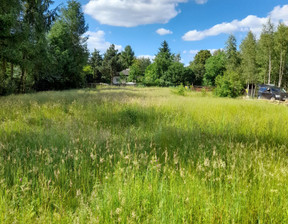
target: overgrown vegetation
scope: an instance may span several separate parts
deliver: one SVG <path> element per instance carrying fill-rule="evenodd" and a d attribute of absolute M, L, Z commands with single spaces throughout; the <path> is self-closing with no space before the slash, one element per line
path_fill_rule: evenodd
<path fill-rule="evenodd" d="M 174 95 L 166 88 L 109 88 L 42 93 L 4 97 L 0 98 L 0 223 L 183 223 L 287 223 L 288 215 L 288 188 L 287 128 L 288 115 L 286 106 L 270 104 L 266 102 L 216 98 L 207 93 L 203 98 L 201 92 L 187 92 L 185 97 Z"/>
<path fill-rule="evenodd" d="M 64 5 L 51 9 L 53 1 L 49 0 L 10 0 L 1 2 L 0 15 L 0 95 L 48 90 L 59 90 L 85 87 L 87 83 L 113 83 L 113 78 L 117 79 L 123 70 L 129 71 L 121 82 L 135 82 L 140 85 L 151 86 L 159 86 L 200 85 L 217 87 L 215 93 L 219 96 L 235 97 L 242 93 L 245 88 L 250 96 L 255 97 L 257 84 L 264 83 L 277 85 L 283 87 L 288 87 L 288 26 L 280 22 L 276 29 L 269 19 L 264 26 L 258 41 L 252 32 L 248 32 L 247 36 L 239 45 L 239 50 L 234 36 L 230 35 L 223 50 L 218 50 L 212 53 L 208 50 L 200 50 L 187 67 L 182 63 L 180 54 L 176 54 L 171 51 L 166 41 L 162 42 L 152 62 L 147 58 L 136 58 L 133 49 L 129 44 L 120 52 L 113 43 L 104 53 L 96 49 L 89 53 L 87 46 L 87 40 L 89 36 L 88 26 L 85 21 L 80 2 L 71 0 Z"/>

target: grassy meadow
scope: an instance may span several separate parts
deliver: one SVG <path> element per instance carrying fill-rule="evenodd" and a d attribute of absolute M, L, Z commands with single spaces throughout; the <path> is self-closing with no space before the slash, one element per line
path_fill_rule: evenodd
<path fill-rule="evenodd" d="M 284 105 L 276 105 L 266 101 L 216 98 L 209 93 L 188 92 L 185 96 L 176 95 L 168 88 L 122 88 L 103 87 L 96 89 L 87 89 L 0 97 L 0 223 L 202 223 L 288 223 L 288 107 Z"/>

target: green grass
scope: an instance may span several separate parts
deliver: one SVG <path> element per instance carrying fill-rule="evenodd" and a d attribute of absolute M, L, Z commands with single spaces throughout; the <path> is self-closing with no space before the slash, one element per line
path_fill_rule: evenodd
<path fill-rule="evenodd" d="M 288 223 L 288 107 L 255 100 L 229 99 L 216 98 L 209 94 L 186 92 L 186 96 L 176 95 L 169 88 L 106 88 L 51 92 L 4 97 L 0 98 L 0 223 L 242 223 Z"/>

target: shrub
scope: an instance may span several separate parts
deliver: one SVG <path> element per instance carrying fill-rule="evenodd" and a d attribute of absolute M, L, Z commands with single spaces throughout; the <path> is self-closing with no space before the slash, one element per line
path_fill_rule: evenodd
<path fill-rule="evenodd" d="M 233 71 L 226 71 L 223 76 L 218 75 L 215 80 L 216 86 L 214 93 L 218 96 L 223 97 L 230 97 L 234 98 L 239 96 L 240 95 L 241 95 L 243 88 L 243 86 L 239 78 L 239 74 L 237 72 Z"/>

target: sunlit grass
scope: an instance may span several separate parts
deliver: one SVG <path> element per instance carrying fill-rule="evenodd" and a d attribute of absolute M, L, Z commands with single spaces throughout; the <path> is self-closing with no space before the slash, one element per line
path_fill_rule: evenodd
<path fill-rule="evenodd" d="M 284 105 L 274 105 L 267 102 L 252 100 L 215 98 L 209 93 L 188 92 L 183 96 L 176 95 L 168 88 L 105 88 L 42 93 L 4 97 L 0 99 L 0 223 L 167 223 L 288 223 L 288 144 L 288 107 Z"/>

